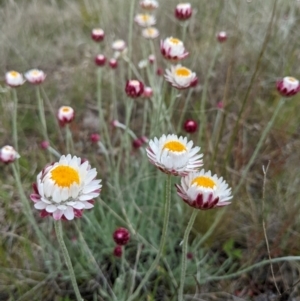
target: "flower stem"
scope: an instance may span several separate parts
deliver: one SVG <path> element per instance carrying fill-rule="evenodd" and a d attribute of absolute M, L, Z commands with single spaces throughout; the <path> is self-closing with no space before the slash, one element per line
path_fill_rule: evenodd
<path fill-rule="evenodd" d="M 136 2 L 135 0 L 131 0 L 130 12 L 129 19 L 129 25 L 128 42 L 128 54 L 129 60 L 131 60 L 132 48 L 132 43 L 133 25 L 134 25 L 133 22 L 134 14 L 135 2 Z M 131 68 L 128 68 L 128 79 L 132 78 L 131 77 Z"/>
<path fill-rule="evenodd" d="M 143 287 L 156 267 L 159 262 L 160 259 L 163 252 L 167 235 L 167 231 L 169 219 L 170 212 L 171 192 L 171 175 L 168 175 L 166 182 L 165 198 L 164 215 L 164 219 L 162 233 L 159 249 L 155 259 L 139 285 L 133 294 L 129 297 L 127 301 L 132 301 L 136 299 L 137 298 L 140 291 Z"/>
<path fill-rule="evenodd" d="M 243 171 L 240 180 L 233 193 L 236 194 L 240 188 L 242 184 L 243 184 L 249 170 L 257 156 L 258 153 L 263 143 L 275 120 L 285 101 L 285 100 L 283 97 L 279 102 L 275 110 L 271 119 L 268 123 L 266 127 L 260 137 L 260 139 L 247 165 Z"/>
<path fill-rule="evenodd" d="M 187 253 L 188 241 L 189 235 L 193 225 L 198 212 L 197 210 L 193 210 L 193 212 L 190 219 L 184 234 L 183 243 L 182 256 L 181 271 L 180 286 L 179 290 L 178 299 L 179 301 L 183 301 L 183 294 L 184 284 L 186 272 L 186 257 Z"/>
<path fill-rule="evenodd" d="M 17 117 L 18 99 L 16 89 L 12 89 L 13 99 L 14 104 L 12 120 L 13 136 L 14 147 L 17 152 L 18 152 L 18 141 L 17 124 Z"/>
<path fill-rule="evenodd" d="M 77 282 L 76 281 L 75 275 L 71 261 L 67 248 L 64 242 L 63 237 L 62 227 L 61 220 L 57 220 L 59 221 L 55 221 L 55 229 L 58 241 L 63 254 L 63 256 L 64 258 L 69 271 L 71 280 L 75 293 L 77 301 L 83 301 L 83 298 L 81 297 Z"/>
<path fill-rule="evenodd" d="M 38 105 L 39 115 L 42 126 L 42 130 L 44 139 L 49 142 L 49 140 L 47 132 L 47 128 L 45 116 L 44 105 L 42 97 L 41 98 L 40 88 L 38 85 L 36 88 L 36 96 L 38 101 Z"/>

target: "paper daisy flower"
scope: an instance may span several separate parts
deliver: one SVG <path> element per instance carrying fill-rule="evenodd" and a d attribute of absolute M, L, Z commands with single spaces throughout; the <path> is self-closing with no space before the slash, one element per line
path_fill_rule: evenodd
<path fill-rule="evenodd" d="M 5 80 L 7 85 L 11 87 L 17 87 L 23 85 L 25 81 L 22 74 L 18 72 L 14 71 L 10 71 L 5 74 Z"/>
<path fill-rule="evenodd" d="M 66 124 L 72 122 L 75 116 L 75 113 L 73 108 L 68 106 L 61 106 L 58 111 L 57 116 L 60 126 L 64 127 Z"/>
<path fill-rule="evenodd" d="M 126 45 L 125 41 L 121 40 L 117 40 L 113 42 L 112 45 L 112 49 L 116 51 L 122 52 L 126 47 Z"/>
<path fill-rule="evenodd" d="M 144 27 L 148 27 L 154 25 L 156 22 L 156 20 L 154 16 L 149 14 L 137 14 L 134 19 L 135 22 L 140 26 Z"/>
<path fill-rule="evenodd" d="M 32 69 L 28 71 L 24 74 L 24 75 L 27 81 L 32 84 L 38 84 L 43 83 L 46 77 L 45 73 L 41 70 L 36 69 Z"/>
<path fill-rule="evenodd" d="M 90 209 L 94 207 L 93 203 L 93 199 L 99 196 L 101 187 L 101 180 L 95 180 L 97 174 L 96 169 L 92 169 L 88 161 L 84 161 L 80 158 L 68 154 L 67 156 L 63 155 L 58 162 L 52 164 L 47 166 L 38 174 L 36 183 L 33 184 L 34 193 L 30 195 L 36 209 L 41 210 L 41 216 L 52 215 L 55 220 L 64 219 L 71 220 L 75 217 L 81 217 L 84 209 Z"/>
<path fill-rule="evenodd" d="M 96 42 L 101 42 L 104 38 L 105 34 L 103 30 L 104 29 L 98 28 L 96 28 L 92 30 L 91 35 L 92 39 Z"/>
<path fill-rule="evenodd" d="M 144 91 L 144 85 L 141 81 L 135 80 L 128 80 L 126 84 L 125 91 L 128 96 L 132 98 L 136 98 L 142 95 Z"/>
<path fill-rule="evenodd" d="M 196 154 L 200 151 L 200 147 L 193 147 L 193 141 L 187 141 L 187 138 L 179 137 L 173 133 L 169 135 L 164 135 L 159 139 L 155 137 L 154 139 L 149 141 L 149 146 L 146 151 L 150 162 L 156 166 L 162 171 L 169 174 L 184 176 L 191 172 L 199 169 L 203 165 L 201 158 L 204 156 L 201 154 Z"/>
<path fill-rule="evenodd" d="M 284 78 L 278 81 L 277 82 L 277 89 L 280 94 L 285 97 L 288 97 L 296 95 L 300 90 L 300 85 L 299 80 L 293 77 L 284 77 Z"/>
<path fill-rule="evenodd" d="M 158 8 L 159 5 L 157 1 L 155 0 L 142 0 L 144 1 L 140 1 L 140 5 L 143 9 L 151 11 L 157 8 Z"/>
<path fill-rule="evenodd" d="M 176 6 L 175 11 L 175 17 L 180 20 L 183 21 L 187 20 L 191 17 L 192 13 L 192 8 L 190 3 L 180 3 Z"/>
<path fill-rule="evenodd" d="M 153 27 L 149 27 L 142 30 L 142 36 L 148 39 L 154 39 L 159 36 L 159 32 L 158 29 L 157 29 Z"/>
<path fill-rule="evenodd" d="M 174 87 L 178 89 L 183 89 L 188 88 L 195 85 L 193 84 L 198 81 L 197 78 L 196 74 L 189 69 L 180 65 L 175 65 L 177 66 L 171 66 L 171 70 L 166 69 L 165 79 Z"/>
<path fill-rule="evenodd" d="M 217 40 L 221 43 L 226 41 L 227 39 L 227 33 L 224 31 L 222 31 L 218 33 L 217 36 Z"/>
<path fill-rule="evenodd" d="M 12 146 L 6 145 L 0 149 L 0 161 L 6 164 L 10 163 L 15 161 L 15 160 L 20 158 L 20 156 Z"/>
<path fill-rule="evenodd" d="M 183 42 L 181 40 L 171 37 L 170 37 L 163 40 L 162 40 L 160 44 L 160 48 L 161 52 L 164 57 L 164 58 L 175 61 L 181 60 L 188 56 L 189 52 L 186 52 Z"/>
<path fill-rule="evenodd" d="M 106 58 L 103 54 L 99 54 L 95 57 L 94 61 L 97 66 L 104 66 L 106 62 Z"/>
<path fill-rule="evenodd" d="M 211 171 L 205 172 L 203 168 L 200 172 L 193 172 L 189 174 L 181 179 L 181 185 L 176 185 L 178 194 L 183 200 L 185 202 L 193 208 L 205 210 L 208 209 L 225 206 L 230 204 L 229 200 L 233 197 L 231 194 L 231 189 L 226 182 L 222 178 L 218 178 L 216 174 L 212 176 Z"/>

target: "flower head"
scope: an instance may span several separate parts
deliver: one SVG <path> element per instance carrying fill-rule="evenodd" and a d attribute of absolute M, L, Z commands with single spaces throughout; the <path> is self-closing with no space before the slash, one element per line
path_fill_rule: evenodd
<path fill-rule="evenodd" d="M 142 0 L 141 2 L 140 0 L 140 5 L 143 9 L 148 10 L 150 11 L 155 9 L 158 8 L 159 5 L 157 1 L 155 0 Z"/>
<path fill-rule="evenodd" d="M 188 20 L 192 15 L 192 8 L 190 3 L 180 3 L 176 6 L 175 11 L 175 17 L 180 20 L 183 21 Z"/>
<path fill-rule="evenodd" d="M 50 143 L 49 142 L 45 140 L 46 141 L 43 141 L 40 143 L 40 147 L 44 150 L 48 149 L 50 145 Z"/>
<path fill-rule="evenodd" d="M 99 196 L 102 185 L 100 184 L 101 180 L 95 180 L 97 173 L 96 169 L 92 169 L 88 161 L 85 161 L 80 158 L 69 154 L 68 156 L 62 155 L 59 161 L 46 166 L 38 175 L 36 181 L 33 185 L 34 193 L 30 195 L 31 200 L 35 203 L 34 206 L 36 209 L 41 210 L 41 216 L 52 215 L 55 220 L 63 218 L 70 220 L 74 219 L 74 217 L 81 217 L 84 209 L 90 209 L 94 207 L 93 203 L 93 199 Z"/>
<path fill-rule="evenodd" d="M 155 55 L 154 54 L 150 54 L 148 58 L 150 64 L 153 64 L 155 61 Z"/>
<path fill-rule="evenodd" d="M 203 165 L 201 158 L 204 156 L 201 154 L 196 154 L 200 151 L 200 147 L 193 147 L 193 141 L 187 141 L 187 138 L 179 137 L 174 134 L 167 135 L 169 136 L 164 135 L 158 139 L 156 137 L 152 140 L 149 141 L 149 146 L 146 151 L 150 162 L 156 166 L 162 171 L 169 174 L 184 176 L 191 172 L 199 169 Z"/>
<path fill-rule="evenodd" d="M 11 87 L 17 87 L 23 85 L 25 81 L 22 74 L 18 72 L 14 71 L 10 71 L 5 74 L 5 80 L 7 85 Z"/>
<path fill-rule="evenodd" d="M 72 122 L 75 116 L 75 113 L 73 108 L 68 106 L 63 106 L 59 108 L 58 112 L 57 117 L 59 121 L 60 126 L 64 126 L 68 123 Z"/>
<path fill-rule="evenodd" d="M 126 49 L 126 44 L 124 40 L 119 40 L 121 39 L 114 41 L 112 44 L 112 48 L 113 50 L 121 52 Z"/>
<path fill-rule="evenodd" d="M 144 91 L 144 84 L 141 82 L 137 80 L 128 80 L 126 84 L 125 91 L 128 96 L 132 98 L 136 98 L 142 95 Z"/>
<path fill-rule="evenodd" d="M 189 133 L 193 133 L 197 131 L 198 127 L 198 125 L 196 121 L 192 120 L 186 120 L 184 124 L 184 130 Z"/>
<path fill-rule="evenodd" d="M 217 34 L 217 38 L 220 43 L 225 42 L 227 39 L 227 33 L 224 31 L 222 31 Z"/>
<path fill-rule="evenodd" d="M 163 40 L 161 40 L 160 47 L 161 52 L 163 56 L 167 59 L 175 61 L 178 61 L 183 59 L 188 56 L 189 52 L 186 52 L 183 42 L 181 40 L 171 37 L 170 37 Z"/>
<path fill-rule="evenodd" d="M 119 227 L 121 228 L 116 229 L 113 234 L 113 238 L 116 244 L 119 245 L 125 245 L 129 242 L 130 236 L 130 235 L 129 231 L 125 228 Z"/>
<path fill-rule="evenodd" d="M 283 96 L 286 97 L 288 97 L 296 95 L 300 90 L 300 85 L 299 80 L 293 77 L 284 77 L 284 78 L 276 82 L 278 92 Z"/>
<path fill-rule="evenodd" d="M 143 27 L 147 27 L 152 26 L 156 23 L 156 20 L 154 16 L 149 14 L 137 14 L 134 19 L 135 22 L 139 25 Z"/>
<path fill-rule="evenodd" d="M 92 133 L 90 136 L 90 141 L 93 143 L 97 143 L 100 139 L 100 135 L 97 133 Z"/>
<path fill-rule="evenodd" d="M 92 30 L 91 35 L 92 39 L 96 42 L 101 42 L 104 38 L 105 34 L 103 30 L 100 28 L 96 28 Z"/>
<path fill-rule="evenodd" d="M 118 245 L 114 248 L 114 249 L 113 253 L 115 257 L 122 257 L 123 251 L 123 250 L 122 246 Z"/>
<path fill-rule="evenodd" d="M 176 185 L 178 194 L 183 200 L 185 202 L 193 208 L 205 210 L 208 209 L 225 206 L 230 204 L 229 200 L 232 199 L 231 190 L 226 182 L 222 178 L 218 178 L 216 174 L 212 176 L 211 171 L 205 172 L 203 168 L 200 172 L 193 172 L 181 178 L 181 185 Z"/>
<path fill-rule="evenodd" d="M 15 161 L 15 160 L 20 158 L 20 156 L 12 146 L 6 145 L 0 149 L 0 161 L 7 164 Z"/>
<path fill-rule="evenodd" d="M 159 32 L 157 28 L 153 27 L 149 27 L 142 30 L 142 36 L 148 39 L 154 39 L 159 36 Z"/>
<path fill-rule="evenodd" d="M 197 78 L 196 74 L 189 69 L 185 67 L 184 67 L 179 64 L 175 66 L 171 66 L 171 70 L 166 69 L 165 79 L 174 87 L 178 89 L 183 89 L 188 88 L 195 85 L 193 84 L 197 82 Z"/>
<path fill-rule="evenodd" d="M 144 91 L 142 95 L 144 98 L 151 98 L 153 96 L 153 92 L 152 88 L 147 86 L 148 87 L 144 87 Z"/>
<path fill-rule="evenodd" d="M 45 73 L 41 70 L 36 69 L 32 69 L 28 71 L 24 74 L 24 75 L 27 81 L 32 84 L 38 84 L 43 83 L 46 77 Z"/>
<path fill-rule="evenodd" d="M 104 66 L 106 61 L 106 57 L 102 54 L 98 54 L 95 58 L 94 60 L 96 65 L 99 66 Z"/>
<path fill-rule="evenodd" d="M 116 69 L 118 65 L 118 61 L 114 58 L 111 58 L 109 61 L 109 65 L 112 69 Z"/>

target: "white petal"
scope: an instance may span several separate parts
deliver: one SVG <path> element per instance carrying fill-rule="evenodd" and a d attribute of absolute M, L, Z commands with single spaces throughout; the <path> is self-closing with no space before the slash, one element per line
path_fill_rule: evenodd
<path fill-rule="evenodd" d="M 46 211 L 50 213 L 52 213 L 56 211 L 58 209 L 56 205 L 49 205 L 46 207 Z"/>
<path fill-rule="evenodd" d="M 73 220 L 74 218 L 74 211 L 72 207 L 68 207 L 63 213 L 65 217 L 69 220 Z"/>
<path fill-rule="evenodd" d="M 39 210 L 42 210 L 46 208 L 47 204 L 43 203 L 45 202 L 40 201 L 38 203 L 37 201 L 34 205 L 35 208 Z"/>

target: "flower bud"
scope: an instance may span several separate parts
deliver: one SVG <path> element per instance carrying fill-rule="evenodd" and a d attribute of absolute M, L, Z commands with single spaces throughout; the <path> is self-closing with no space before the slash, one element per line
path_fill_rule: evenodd
<path fill-rule="evenodd" d="M 123 250 L 122 247 L 123 246 L 117 245 L 114 249 L 113 253 L 115 257 L 119 257 L 118 258 L 122 257 Z"/>
<path fill-rule="evenodd" d="M 191 17 L 192 13 L 192 8 L 190 3 L 181 3 L 177 5 L 175 9 L 175 17 L 181 21 L 183 21 L 187 20 Z"/>
<path fill-rule="evenodd" d="M 7 164 L 13 162 L 17 159 L 21 157 L 20 156 L 12 146 L 6 145 L 0 149 L 0 161 Z"/>
<path fill-rule="evenodd" d="M 299 80 L 293 77 L 284 77 L 284 78 L 276 82 L 277 89 L 280 94 L 285 97 L 290 97 L 296 95 L 300 90 L 300 85 Z"/>
<path fill-rule="evenodd" d="M 105 34 L 103 30 L 99 28 L 95 28 L 97 29 L 93 29 L 91 33 L 91 35 L 92 39 L 96 42 L 101 42 L 104 38 Z"/>
<path fill-rule="evenodd" d="M 63 127 L 68 123 L 72 122 L 75 116 L 75 112 L 74 112 L 73 108 L 72 108 L 68 106 L 62 106 L 58 111 L 57 117 L 59 121 L 60 126 Z"/>
<path fill-rule="evenodd" d="M 132 98 L 136 98 L 142 95 L 144 91 L 144 87 L 143 83 L 137 80 L 128 80 L 126 84 L 125 91 L 128 96 Z"/>
<path fill-rule="evenodd" d="M 189 133 L 193 133 L 197 131 L 198 127 L 198 125 L 196 121 L 192 120 L 186 120 L 184 124 L 184 130 Z"/>
<path fill-rule="evenodd" d="M 102 54 L 98 54 L 95 58 L 94 60 L 96 65 L 99 66 L 104 66 L 106 61 L 106 57 Z"/>
<path fill-rule="evenodd" d="M 126 245 L 128 242 L 130 238 L 130 234 L 128 230 L 125 228 L 119 227 L 121 228 L 116 229 L 113 234 L 113 238 L 117 245 Z"/>

